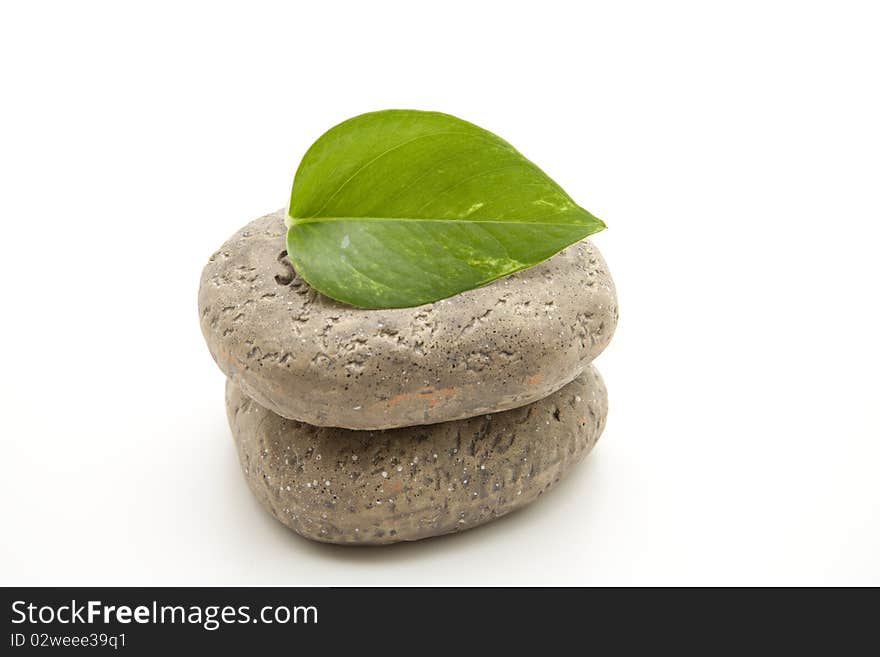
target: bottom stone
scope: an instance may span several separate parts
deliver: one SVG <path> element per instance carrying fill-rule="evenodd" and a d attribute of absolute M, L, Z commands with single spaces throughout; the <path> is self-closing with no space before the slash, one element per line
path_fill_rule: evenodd
<path fill-rule="evenodd" d="M 529 504 L 560 480 L 596 443 L 604 427 L 607 411 L 607 397 L 602 378 L 591 366 L 580 377 L 547 398 L 513 410 L 444 423 L 375 431 L 362 431 L 310 425 L 280 417 L 244 395 L 236 384 L 227 380 L 226 397 L 228 417 L 246 479 L 253 493 L 274 517 L 304 537 L 323 542 L 370 545 L 416 540 L 475 527 Z"/>

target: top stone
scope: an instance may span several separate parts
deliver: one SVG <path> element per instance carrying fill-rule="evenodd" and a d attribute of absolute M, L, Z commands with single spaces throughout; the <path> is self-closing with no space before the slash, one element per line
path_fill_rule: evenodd
<path fill-rule="evenodd" d="M 598 249 L 585 239 L 536 266 L 450 298 L 414 308 L 367 310 L 345 305 L 321 295 L 298 276 L 286 256 L 283 209 L 249 223 L 211 257 L 202 274 L 199 296 L 201 328 L 216 364 L 250 397 L 281 416 L 315 425 L 369 430 L 442 422 L 511 409 L 544 398 L 577 377 L 610 342 L 618 316 L 615 288 Z"/>

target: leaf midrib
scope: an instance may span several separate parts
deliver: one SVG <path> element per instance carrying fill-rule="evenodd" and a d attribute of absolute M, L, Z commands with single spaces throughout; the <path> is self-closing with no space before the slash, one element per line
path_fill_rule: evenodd
<path fill-rule="evenodd" d="M 490 224 L 513 225 L 520 224 L 528 226 L 549 226 L 553 227 L 590 226 L 589 222 L 545 222 L 525 220 L 490 220 L 468 219 L 433 218 L 383 217 L 313 217 L 297 218 L 288 216 L 286 222 L 288 227 L 328 222 L 342 222 L 346 221 L 355 222 L 367 221 L 372 222 L 401 222 L 434 223 L 481 224 Z M 590 215 L 598 224 L 604 226 L 604 222 Z"/>

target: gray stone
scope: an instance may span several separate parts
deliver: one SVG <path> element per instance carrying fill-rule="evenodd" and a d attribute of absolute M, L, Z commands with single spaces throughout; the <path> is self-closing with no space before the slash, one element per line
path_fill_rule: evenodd
<path fill-rule="evenodd" d="M 245 478 L 259 501 L 274 517 L 301 535 L 319 541 L 343 544 L 382 544 L 420 539 L 476 527 L 531 503 L 561 479 L 594 446 L 604 427 L 607 411 L 606 389 L 597 371 L 590 366 L 581 376 L 545 399 L 507 412 L 444 423 L 376 431 L 362 431 L 314 426 L 280 417 L 244 395 L 234 381 L 227 381 L 227 411 Z"/>
<path fill-rule="evenodd" d="M 298 277 L 286 257 L 283 210 L 249 223 L 217 251 L 203 270 L 199 294 L 200 324 L 212 356 L 226 375 L 263 406 L 283 416 L 316 425 L 372 429 L 436 423 L 511 409 L 541 399 L 574 379 L 609 344 L 618 315 L 614 286 L 600 253 L 588 240 L 581 241 L 541 264 L 445 300 L 413 308 L 382 310 L 357 309 L 324 297 Z"/>

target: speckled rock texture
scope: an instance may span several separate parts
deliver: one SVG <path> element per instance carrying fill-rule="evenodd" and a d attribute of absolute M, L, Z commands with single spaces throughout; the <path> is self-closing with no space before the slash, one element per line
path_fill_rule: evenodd
<path fill-rule="evenodd" d="M 211 257 L 202 274 L 199 297 L 201 327 L 211 353 L 223 372 L 261 405 L 283 416 L 321 426 L 374 429 L 436 423 L 511 409 L 541 399 L 574 379 L 609 343 L 616 325 L 618 313 L 614 286 L 600 253 L 588 240 L 581 241 L 543 263 L 487 285 L 432 304 L 403 309 L 365 310 L 338 303 L 318 293 L 296 274 L 285 253 L 284 210 L 250 222 Z"/>
<path fill-rule="evenodd" d="M 306 538 L 332 543 L 373 545 L 409 541 L 473 528 L 529 504 L 550 488 L 590 451 L 602 432 L 607 414 L 607 393 L 598 372 L 590 365 L 582 375 L 547 398 L 510 411 L 439 424 L 375 431 L 360 431 L 314 426 L 280 417 L 244 395 L 234 381 L 227 381 L 227 413 L 247 483 L 262 505 L 281 522 Z"/>

